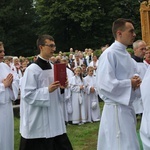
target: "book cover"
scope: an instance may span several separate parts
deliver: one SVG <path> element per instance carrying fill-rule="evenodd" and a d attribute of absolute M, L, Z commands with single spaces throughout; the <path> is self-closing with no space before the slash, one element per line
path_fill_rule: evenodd
<path fill-rule="evenodd" d="M 66 69 L 66 64 L 64 63 L 57 63 L 55 64 L 54 65 L 54 81 L 60 81 L 61 86 L 65 86 L 66 78 L 67 78 Z"/>

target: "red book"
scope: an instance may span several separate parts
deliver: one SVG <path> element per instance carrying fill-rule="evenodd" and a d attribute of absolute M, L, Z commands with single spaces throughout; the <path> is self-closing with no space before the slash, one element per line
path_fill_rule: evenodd
<path fill-rule="evenodd" d="M 61 85 L 61 86 L 65 86 L 66 78 L 67 78 L 66 69 L 66 64 L 64 63 L 58 63 L 54 64 L 54 81 L 59 81 Z"/>

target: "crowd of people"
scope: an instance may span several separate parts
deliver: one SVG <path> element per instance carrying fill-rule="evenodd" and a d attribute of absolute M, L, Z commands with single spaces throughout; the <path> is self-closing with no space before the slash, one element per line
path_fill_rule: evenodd
<path fill-rule="evenodd" d="M 100 125 L 97 144 L 97 150 L 140 150 L 136 132 L 136 114 L 141 116 L 142 120 L 141 127 L 141 137 L 144 149 L 145 150 L 150 149 L 150 134 L 149 132 L 150 128 L 148 119 L 150 118 L 149 114 L 148 103 L 149 94 L 145 88 L 149 86 L 150 79 L 147 72 L 150 62 L 150 49 L 143 40 L 138 40 L 134 42 L 136 36 L 132 20 L 120 18 L 115 21 L 112 26 L 112 30 L 115 41 L 112 45 L 105 45 L 102 49 L 102 53 L 99 59 L 92 49 L 86 49 L 83 51 L 70 49 L 69 52 L 70 52 L 68 57 L 65 52 L 61 52 L 61 50 L 57 56 L 53 55 L 56 50 L 55 42 L 53 37 L 49 35 L 41 35 L 37 40 L 37 47 L 39 51 L 38 55 L 34 56 L 33 62 L 30 62 L 26 57 L 12 57 L 10 56 L 4 57 L 4 46 L 2 42 L 0 42 L 0 70 L 2 70 L 0 77 L 0 123 L 0 131 L 0 147 L 4 150 L 13 150 L 14 145 L 13 120 L 13 113 L 12 100 L 14 105 L 16 100 L 18 100 L 17 104 L 20 104 L 20 131 L 21 137 L 19 150 L 61 150 L 73 150 L 72 146 L 66 132 L 66 124 L 81 125 L 100 121 Z M 65 86 L 61 86 L 59 81 L 54 81 L 54 63 L 65 63 L 67 76 Z M 101 117 L 99 104 L 99 96 L 104 102 L 103 112 Z M 128 45 L 133 45 L 134 54 L 130 55 L 126 49 Z"/>
<path fill-rule="evenodd" d="M 55 45 L 54 40 L 50 35 L 44 35 L 39 38 L 37 42 L 37 46 L 39 50 L 39 55 L 35 56 L 33 62 L 30 62 L 27 58 L 23 57 L 14 57 L 8 56 L 4 57 L 4 51 L 2 53 L 3 60 L 1 62 L 7 66 L 12 73 L 17 77 L 18 81 L 18 96 L 14 99 L 17 99 L 17 103 L 14 100 L 13 104 L 21 104 L 20 105 L 20 132 L 21 134 L 20 149 L 27 149 L 40 148 L 39 144 L 35 146 L 38 140 L 40 140 L 44 143 L 43 138 L 49 139 L 53 139 L 53 137 L 57 137 L 60 141 L 64 138 L 68 139 L 66 134 L 65 124 L 70 124 L 81 125 L 88 122 L 92 123 L 95 122 L 100 121 L 100 110 L 97 90 L 96 89 L 96 71 L 98 64 L 98 59 L 96 55 L 94 55 L 92 49 L 87 49 L 83 52 L 76 50 L 75 53 L 71 47 L 69 57 L 60 51 L 58 55 L 54 57 L 54 52 L 56 49 Z M 53 70 L 53 65 L 56 63 L 65 63 L 66 65 L 67 79 L 66 88 L 60 86 L 59 81 L 55 82 L 53 78 L 54 73 Z M 65 141 L 72 150 L 69 140 Z M 56 146 L 56 144 L 50 146 L 54 147 L 61 146 L 61 144 Z M 7 149 L 13 149 L 12 145 L 6 144 L 12 147 Z M 51 53 L 47 52 L 51 47 Z M 29 139 L 38 139 L 37 141 L 31 140 Z M 64 135 L 59 138 L 56 136 Z M 48 120 L 44 117 L 46 116 L 49 118 Z M 57 149 L 63 149 L 58 147 Z M 3 49 L 5 47 L 2 45 Z M 39 123 L 36 125 L 34 124 Z"/>

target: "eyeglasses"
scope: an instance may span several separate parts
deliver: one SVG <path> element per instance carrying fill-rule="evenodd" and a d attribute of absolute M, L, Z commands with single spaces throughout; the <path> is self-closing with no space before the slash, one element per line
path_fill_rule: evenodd
<path fill-rule="evenodd" d="M 43 46 L 47 46 L 51 48 L 56 48 L 56 45 L 54 44 L 46 44 Z"/>

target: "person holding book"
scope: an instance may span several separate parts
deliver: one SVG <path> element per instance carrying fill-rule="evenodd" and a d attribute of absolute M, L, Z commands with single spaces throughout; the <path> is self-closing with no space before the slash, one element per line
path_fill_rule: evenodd
<path fill-rule="evenodd" d="M 71 144 L 66 133 L 66 128 L 64 119 L 61 106 L 61 92 L 64 87 L 60 86 L 60 81 L 54 81 L 54 75 L 53 64 L 48 60 L 55 53 L 56 47 L 53 36 L 47 35 L 40 35 L 37 41 L 37 47 L 40 52 L 38 59 L 27 68 L 22 79 L 21 88 L 21 95 L 20 118 L 20 131 L 21 135 L 20 146 L 20 150 L 50 150 L 48 149 L 55 150 L 71 150 L 73 149 Z M 66 82 L 65 87 L 66 87 L 68 82 Z"/>

